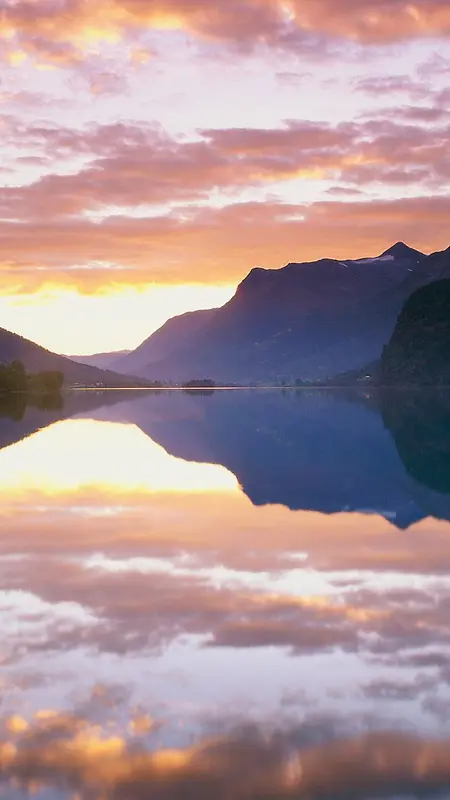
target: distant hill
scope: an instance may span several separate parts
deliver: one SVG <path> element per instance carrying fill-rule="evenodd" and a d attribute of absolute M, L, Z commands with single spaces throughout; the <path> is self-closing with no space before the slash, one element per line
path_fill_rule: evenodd
<path fill-rule="evenodd" d="M 376 257 L 351 260 L 323 259 L 315 262 L 291 263 L 279 270 L 253 269 L 239 286 L 233 298 L 221 308 L 190 313 L 171 319 L 130 354 L 113 362 L 114 369 L 144 376 L 150 379 L 184 382 L 199 375 L 219 383 L 239 383 L 292 382 L 298 379 L 317 380 L 350 370 L 356 370 L 377 359 L 390 336 L 404 302 L 414 289 L 440 277 L 450 277 L 450 250 L 428 256 L 399 242 Z"/>
<path fill-rule="evenodd" d="M 97 367 L 101 369 L 109 369 L 118 359 L 128 355 L 132 350 L 123 350 L 109 352 L 99 353 L 89 355 L 71 355 L 67 356 L 72 361 Z"/>
<path fill-rule="evenodd" d="M 406 302 L 398 318 L 392 337 L 383 350 L 378 371 L 378 381 L 383 384 L 405 384 L 436 385 L 441 384 L 450 385 L 450 279 L 444 279 L 429 284 L 415 291 Z"/>
<path fill-rule="evenodd" d="M 54 353 L 27 339 L 0 327 L 0 363 L 9 363 L 15 360 L 22 361 L 27 371 L 34 372 L 49 370 L 61 371 L 64 375 L 66 385 L 80 384 L 89 386 L 101 384 L 110 387 L 134 386 L 137 379 L 130 376 L 124 376 L 110 370 L 102 370 L 93 366 L 77 363 L 66 357 Z M 141 377 L 140 382 L 145 383 Z"/>

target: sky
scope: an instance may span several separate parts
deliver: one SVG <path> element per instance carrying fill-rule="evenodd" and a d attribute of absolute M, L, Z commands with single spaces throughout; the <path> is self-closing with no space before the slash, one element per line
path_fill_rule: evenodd
<path fill-rule="evenodd" d="M 224 304 L 252 267 L 278 268 L 289 262 L 325 257 L 349 258 L 377 255 L 399 239 L 428 253 L 449 246 L 450 184 L 450 3 L 443 0 L 100 0 L 0 0 L 0 271 L 0 324 L 62 354 L 89 353 L 134 347 L 176 313 Z"/>

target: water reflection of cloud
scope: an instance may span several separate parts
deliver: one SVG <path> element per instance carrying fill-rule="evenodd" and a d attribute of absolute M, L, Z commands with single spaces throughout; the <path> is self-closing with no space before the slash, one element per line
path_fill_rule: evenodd
<path fill-rule="evenodd" d="M 110 798 L 114 800 L 137 800 L 150 797 L 171 800 L 175 798 L 195 798 L 201 800 L 265 800 L 269 798 L 312 798 L 343 797 L 364 798 L 376 796 L 396 797 L 404 795 L 415 797 L 425 794 L 438 797 L 450 788 L 450 742 L 445 740 L 422 739 L 402 733 L 379 732 L 331 741 L 304 744 L 302 726 L 269 734 L 252 727 L 239 729 L 231 735 L 202 740 L 193 746 L 182 749 L 135 749 L 121 737 L 91 726 L 83 718 L 37 719 L 26 731 L 0 744 L 0 766 L 4 785 L 16 781 L 26 789 L 43 789 L 54 786 L 67 793 L 77 791 L 82 798 Z"/>
<path fill-rule="evenodd" d="M 310 713 L 348 717 L 348 735 L 364 728 L 359 721 L 373 714 L 376 726 L 443 734 L 450 697 L 447 658 L 450 653 L 450 541 L 448 524 L 427 519 L 409 529 L 407 538 L 380 516 L 353 514 L 327 516 L 310 512 L 293 513 L 279 506 L 255 508 L 239 490 L 234 477 L 224 469 L 174 460 L 133 427 L 82 420 L 62 423 L 0 453 L 0 480 L 4 480 L 0 513 L 1 623 L 5 635 L 0 648 L 5 683 L 4 710 L 34 729 L 33 714 L 44 705 L 83 718 L 87 726 L 101 726 L 104 736 L 126 739 L 122 753 L 131 790 L 128 796 L 119 779 L 107 787 L 113 797 L 133 797 L 135 772 L 129 761 L 128 740 L 139 735 L 158 750 L 162 745 L 182 748 L 181 761 L 192 776 L 205 746 L 206 762 L 212 757 L 209 743 L 189 749 L 214 724 L 219 735 L 230 729 L 230 720 L 286 725 Z M 56 764 L 56 774 L 70 782 L 73 769 L 48 750 L 36 752 L 37 762 L 19 761 L 39 781 L 44 764 Z M 147 752 L 137 796 L 166 791 Z M 240 797 L 228 774 L 213 781 L 215 797 Z M 323 738 L 331 737 L 333 725 L 323 723 Z M 76 730 L 78 759 L 85 743 Z M 92 742 L 101 773 L 103 756 Z M 180 775 L 166 778 L 174 791 Z M 181 785 L 196 795 L 197 782 Z M 326 791 L 312 783 L 311 796 Z"/>
<path fill-rule="evenodd" d="M 78 561 L 66 562 L 56 561 L 45 570 L 33 571 L 33 560 L 16 564 L 15 580 L 21 579 L 35 593 L 25 596 L 17 590 L 2 593 L 8 636 L 4 650 L 5 666 L 14 671 L 43 669 L 83 667 L 90 679 L 101 678 L 103 669 L 112 679 L 128 673 L 131 684 L 139 684 L 138 667 L 150 659 L 153 671 L 160 672 L 159 692 L 174 709 L 182 696 L 203 708 L 205 695 L 214 698 L 216 692 L 222 692 L 218 704 L 237 707 L 237 691 L 252 697 L 255 703 L 265 681 L 255 674 L 261 660 L 261 648 L 266 648 L 265 667 L 272 663 L 270 678 L 275 694 L 271 702 L 259 700 L 260 710 L 274 710 L 290 681 L 302 680 L 308 696 L 323 697 L 325 687 L 343 692 L 349 708 L 382 700 L 391 703 L 397 685 L 397 700 L 404 700 L 409 689 L 411 701 L 440 692 L 448 700 L 448 686 L 442 674 L 441 654 L 450 648 L 450 591 L 425 581 L 423 591 L 413 587 L 408 597 L 405 589 L 383 593 L 363 586 L 326 596 L 278 594 L 243 583 L 219 585 L 208 578 L 207 570 L 156 571 L 111 571 Z M 425 662 L 420 673 L 407 659 L 433 645 L 438 659 Z M 189 684 L 185 690 L 175 688 L 169 671 L 176 665 Z M 194 700 L 192 678 L 201 688 Z M 422 713 L 412 702 L 410 714 Z M 231 671 L 226 681 L 221 670 Z M 330 656 L 333 661 L 333 671 L 329 674 Z"/>

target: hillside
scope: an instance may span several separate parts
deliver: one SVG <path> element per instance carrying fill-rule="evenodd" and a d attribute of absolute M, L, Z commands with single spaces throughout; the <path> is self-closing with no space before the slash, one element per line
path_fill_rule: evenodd
<path fill-rule="evenodd" d="M 139 346 L 129 354 L 116 360 L 110 366 L 119 372 L 140 374 L 144 374 L 149 363 L 167 361 L 176 357 L 185 340 L 191 341 L 196 335 L 201 333 L 202 327 L 213 321 L 216 309 L 211 309 L 185 313 L 170 319 Z M 187 378 L 193 377 L 190 374 Z"/>
<path fill-rule="evenodd" d="M 184 382 L 192 378 L 210 378 L 219 383 L 260 383 L 303 378 L 315 380 L 357 368 L 378 358 L 393 329 L 398 314 L 412 287 L 432 280 L 437 272 L 450 271 L 449 259 L 445 254 L 425 255 L 399 242 L 377 257 L 352 260 L 323 259 L 315 262 L 291 263 L 279 270 L 253 269 L 238 287 L 234 297 L 221 308 L 187 314 L 172 319 L 129 355 L 114 362 L 114 369 L 141 375 L 151 379 Z"/>
<path fill-rule="evenodd" d="M 136 385 L 136 378 L 125 376 L 109 370 L 102 370 L 92 366 L 76 363 L 68 358 L 54 353 L 19 335 L 0 328 L 0 363 L 9 363 L 16 359 L 22 361 L 27 371 L 34 372 L 49 370 L 61 371 L 64 375 L 66 386 L 75 384 L 90 385 L 96 385 L 100 384 L 110 387 L 119 387 Z"/>
<path fill-rule="evenodd" d="M 97 367 L 101 369 L 109 369 L 118 359 L 127 355 L 132 351 L 129 350 L 122 350 L 118 351 L 98 353 L 90 355 L 70 355 L 66 357 L 75 362 Z"/>
<path fill-rule="evenodd" d="M 450 279 L 444 279 L 429 284 L 415 291 L 405 304 L 398 318 L 392 337 L 384 349 L 380 360 L 379 381 L 384 384 L 441 384 L 450 385 Z"/>

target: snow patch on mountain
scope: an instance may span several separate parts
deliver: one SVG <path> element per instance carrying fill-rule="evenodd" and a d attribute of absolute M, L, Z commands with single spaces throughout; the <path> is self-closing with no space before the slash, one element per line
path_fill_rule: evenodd
<path fill-rule="evenodd" d="M 394 261 L 395 259 L 393 255 L 383 255 L 376 257 L 372 258 L 358 259 L 357 258 L 356 263 L 361 264 L 375 264 L 381 262 Z"/>

